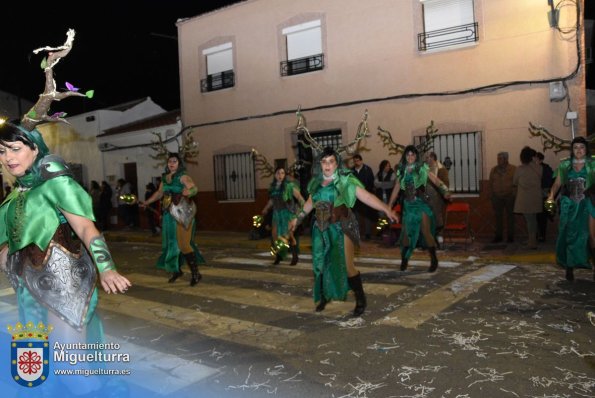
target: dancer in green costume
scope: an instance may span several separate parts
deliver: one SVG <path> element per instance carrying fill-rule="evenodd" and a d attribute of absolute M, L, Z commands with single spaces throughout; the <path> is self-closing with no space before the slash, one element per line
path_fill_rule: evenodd
<path fill-rule="evenodd" d="M 595 259 L 595 207 L 589 194 L 595 182 L 595 161 L 590 154 L 588 143 L 584 137 L 575 137 L 571 143 L 571 155 L 569 159 L 562 160 L 554 174 L 555 180 L 548 196 L 548 201 L 552 202 L 561 187 L 559 229 L 556 247 L 556 263 L 566 269 L 566 277 L 567 281 L 574 281 L 574 268 L 591 268 L 589 261 L 590 256 Z"/>
<path fill-rule="evenodd" d="M 19 125 L 6 122 L 0 126 L 0 161 L 5 172 L 16 178 L 14 189 L 0 207 L 0 267 L 7 275 L 16 293 L 20 321 L 23 325 L 29 322 L 36 326 L 40 323 L 53 326 L 52 340 L 62 343 L 96 343 L 104 341 L 102 323 L 95 311 L 98 303 L 98 294 L 96 284 L 98 276 L 102 287 L 108 293 L 124 293 L 132 284 L 117 272 L 105 240 L 95 227 L 91 198 L 73 178 L 70 171 L 62 159 L 48 153 L 48 148 L 37 130 L 28 131 Z M 86 393 L 100 388 L 99 380 L 77 376 L 69 379 L 68 388 L 77 393 Z M 63 364 L 54 364 L 58 368 Z M 74 234 L 81 240 L 76 240 Z"/>
<path fill-rule="evenodd" d="M 351 210 L 357 199 L 376 210 L 384 212 L 391 221 L 398 221 L 397 217 L 389 207 L 374 195 L 364 189 L 362 184 L 349 170 L 340 168 L 341 161 L 337 152 L 327 146 L 320 156 L 321 173 L 314 176 L 308 185 L 309 196 L 297 218 L 289 222 L 292 231 L 311 211 L 315 209 L 315 221 L 312 227 L 312 257 L 315 280 L 313 290 L 314 301 L 318 303 L 316 311 L 322 311 L 330 300 L 345 300 L 350 289 L 355 292 L 356 304 L 353 315 L 358 317 L 364 313 L 367 304 L 360 274 L 354 264 L 354 245 L 359 245 L 359 228 L 355 217 Z"/>
<path fill-rule="evenodd" d="M 181 267 L 186 259 L 191 271 L 190 287 L 196 285 L 202 277 L 198 269 L 198 264 L 204 264 L 205 261 L 194 241 L 195 233 L 195 207 L 190 198 L 196 195 L 197 189 L 192 179 L 186 173 L 182 158 L 178 153 L 169 153 L 167 160 L 166 172 L 162 175 L 162 179 L 158 189 L 151 197 L 144 202 L 139 202 L 142 207 L 146 206 L 162 198 L 162 209 L 163 213 L 162 224 L 162 252 L 157 262 L 157 267 L 173 274 L 167 282 L 173 283 L 183 274 Z M 181 217 L 175 218 L 180 213 Z M 177 208 L 182 210 L 177 212 Z"/>
<path fill-rule="evenodd" d="M 263 217 L 268 213 L 271 208 L 273 209 L 272 220 L 272 241 L 274 242 L 281 236 L 287 237 L 292 254 L 292 259 L 290 265 L 296 265 L 298 261 L 298 247 L 296 239 L 292 231 L 289 230 L 288 225 L 295 211 L 295 199 L 299 205 L 298 209 L 302 208 L 305 201 L 302 196 L 297 185 L 293 182 L 287 179 L 286 171 L 284 167 L 277 167 L 275 171 L 275 177 L 269 188 L 269 196 L 270 198 L 261 213 Z M 279 264 L 281 260 L 281 256 L 277 254 L 273 265 Z"/>
<path fill-rule="evenodd" d="M 417 147 L 410 145 L 405 148 L 397 170 L 397 179 L 388 205 L 392 208 L 402 190 L 404 196 L 403 213 L 403 228 L 400 235 L 401 253 L 401 271 L 406 271 L 408 262 L 417 244 L 421 231 L 431 256 L 431 265 L 427 272 L 435 272 L 438 266 L 438 261 L 436 253 L 435 228 L 434 216 L 424 189 L 429 180 L 438 187 L 443 196 L 448 199 L 450 195 L 447 188 L 441 180 L 429 170 L 429 166 L 421 161 Z"/>
<path fill-rule="evenodd" d="M 91 198 L 73 178 L 63 159 L 51 154 L 39 131 L 35 128 L 39 123 L 64 121 L 64 113 L 56 112 L 49 117 L 48 112 L 53 101 L 73 96 L 92 97 L 92 90 L 83 94 L 77 90 L 57 91 L 52 69 L 71 50 L 75 34 L 74 30 L 68 30 L 65 44 L 58 47 L 45 46 L 32 53 L 46 53 L 42 65 L 46 79 L 44 90 L 37 102 L 20 121 L 0 121 L 0 162 L 7 178 L 15 179 L 13 189 L 0 206 L 0 268 L 7 276 L 16 293 L 20 323 L 52 332 L 52 340 L 63 344 L 102 343 L 104 338 L 101 321 L 95 311 L 98 299 L 97 278 L 106 293 L 124 293 L 132 284 L 117 272 L 105 240 L 95 227 Z M 69 391 L 79 395 L 92 393 L 100 388 L 100 381 L 94 377 L 71 376 L 61 392 L 65 394 Z M 56 369 L 64 367 L 64 363 L 56 361 L 51 365 Z M 93 365 L 82 363 L 76 367 L 83 370 Z"/>

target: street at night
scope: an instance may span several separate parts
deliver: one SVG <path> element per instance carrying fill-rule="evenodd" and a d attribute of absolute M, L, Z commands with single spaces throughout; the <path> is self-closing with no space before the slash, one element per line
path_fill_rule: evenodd
<path fill-rule="evenodd" d="M 468 250 L 440 251 L 441 266 L 436 274 L 426 273 L 429 262 L 425 252 L 416 253 L 407 272 L 399 271 L 398 249 L 385 247 L 381 242 L 365 242 L 356 259 L 368 298 L 368 307 L 362 318 L 352 318 L 353 296 L 346 302 L 333 302 L 321 313 L 313 312 L 311 259 L 306 249 L 298 266 L 289 266 L 287 261 L 272 267 L 265 240 L 249 241 L 240 234 L 218 235 L 202 248 L 208 264 L 200 268 L 204 279 L 195 287 L 188 286 L 188 273 L 173 284 L 167 283 L 167 274 L 153 267 L 160 245 L 121 241 L 111 245 L 120 269 L 135 285 L 124 295 L 100 295 L 100 307 L 108 342 L 117 342 L 131 357 L 132 377 L 120 376 L 127 389 L 152 396 L 205 397 L 587 397 L 595 395 L 595 354 L 593 347 L 595 320 L 590 312 L 595 310 L 595 291 L 591 270 L 578 271 L 576 282 L 570 283 L 563 278 L 563 272 L 552 264 L 538 262 L 548 258 L 547 249 L 536 253 L 508 250 L 484 251 L 477 242 Z M 1 300 L 6 312 L 14 303 L 14 295 L 5 283 Z M 14 391 L 17 385 L 8 384 L 2 390 Z"/>

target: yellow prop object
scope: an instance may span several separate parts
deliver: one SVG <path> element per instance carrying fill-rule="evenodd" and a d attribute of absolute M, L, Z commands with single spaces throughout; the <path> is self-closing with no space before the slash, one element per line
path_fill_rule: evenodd
<path fill-rule="evenodd" d="M 546 200 L 544 205 L 545 209 L 550 215 L 554 215 L 556 212 L 556 204 L 554 200 Z"/>
<path fill-rule="evenodd" d="M 133 194 L 122 194 L 124 195 L 120 195 L 119 198 L 121 200 L 127 204 L 131 205 L 136 203 L 137 201 L 137 196 Z"/>
<path fill-rule="evenodd" d="M 252 217 L 253 221 L 253 226 L 256 228 L 260 228 L 263 222 L 263 216 L 261 215 L 256 215 Z"/>
<path fill-rule="evenodd" d="M 278 239 L 274 241 L 271 247 L 271 255 L 275 257 L 278 256 L 283 260 L 286 257 L 289 250 L 289 246 L 288 239 L 285 237 L 279 237 Z"/>
<path fill-rule="evenodd" d="M 389 220 L 386 218 L 382 217 L 378 219 L 377 223 L 376 228 L 378 231 L 382 231 L 386 229 L 389 225 Z"/>

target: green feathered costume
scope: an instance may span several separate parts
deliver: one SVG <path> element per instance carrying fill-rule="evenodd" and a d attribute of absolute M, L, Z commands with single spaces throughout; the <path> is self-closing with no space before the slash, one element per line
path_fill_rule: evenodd
<path fill-rule="evenodd" d="M 324 231 L 320 230 L 315 222 L 312 227 L 312 257 L 315 280 L 313 291 L 314 302 L 321 301 L 321 277 L 323 283 L 322 290 L 327 301 L 334 300 L 345 300 L 350 289 L 348 283 L 346 262 L 344 248 L 344 231 L 340 222 L 331 223 Z M 331 202 L 335 208 L 344 205 L 350 209 L 354 206 L 356 199 L 356 187 L 364 188 L 362 183 L 348 170 L 336 170 L 333 181 L 326 186 L 322 186 L 323 178 L 322 173 L 311 180 L 308 185 L 308 192 L 311 196 L 313 207 L 319 202 Z M 357 231 L 357 223 L 354 217 L 352 218 Z"/>
<path fill-rule="evenodd" d="M 294 189 L 298 189 L 296 184 L 290 181 L 285 180 L 282 184 L 276 184 L 275 180 L 269 189 L 269 196 L 273 203 L 272 222 L 277 228 L 277 236 L 284 236 L 288 235 L 289 231 L 288 225 L 290 220 L 294 217 L 294 210 L 289 206 L 293 203 L 294 197 Z"/>
<path fill-rule="evenodd" d="M 157 268 L 166 270 L 168 272 L 175 273 L 180 272 L 180 267 L 184 264 L 185 258 L 178 245 L 177 240 L 177 231 L 176 233 L 177 221 L 166 209 L 163 214 L 162 223 L 162 252 L 157 262 Z M 172 178 L 171 182 L 167 183 L 166 172 L 162 177 L 162 187 L 164 195 L 180 195 L 185 188 L 180 178 L 186 173 L 182 170 L 176 173 Z M 190 227 L 192 229 L 190 245 L 193 249 L 197 264 L 204 264 L 205 261 L 198 248 L 194 240 L 195 236 L 195 220 L 192 220 Z"/>
<path fill-rule="evenodd" d="M 9 194 L 0 207 L 0 246 L 8 244 L 8 255 L 25 250 L 31 250 L 32 245 L 44 253 L 60 228 L 68 224 L 61 210 L 94 221 L 91 196 L 71 177 L 69 170 L 62 159 L 54 155 L 48 155 L 48 149 L 37 130 L 24 133 L 35 143 L 39 152 L 32 168 L 23 176 L 17 178 L 13 191 Z M 10 278 L 16 281 L 16 291 L 20 320 L 24 324 L 30 321 L 36 324 L 40 322 L 48 323 L 48 308 L 38 301 L 27 288 L 19 275 L 9 275 Z M 87 327 L 87 342 L 103 342 L 103 330 L 101 322 L 95 312 L 97 304 L 97 287 L 87 299 L 87 311 L 84 322 Z M 71 229 L 67 228 L 67 233 L 72 234 Z M 42 264 L 32 264 L 34 268 Z M 99 268 L 99 273 L 105 270 Z"/>
<path fill-rule="evenodd" d="M 418 195 L 414 195 L 416 196 L 410 200 L 403 198 L 403 210 L 402 223 L 409 241 L 405 255 L 405 259 L 409 259 L 412 255 L 414 250 L 417 246 L 418 240 L 420 236 L 422 217 L 424 213 L 429 217 L 431 224 L 430 229 L 433 236 L 435 233 L 435 219 L 429 203 Z M 397 179 L 400 183 L 400 187 L 402 191 L 408 190 L 416 190 L 417 193 L 426 186 L 428 179 L 429 165 L 416 163 L 409 172 L 406 167 L 403 173 L 400 168 L 397 172 Z M 403 248 L 403 235 L 400 236 L 401 246 Z"/>
<path fill-rule="evenodd" d="M 589 217 L 595 217 L 595 207 L 589 197 L 585 196 L 579 201 L 572 200 L 569 196 L 564 195 L 564 186 L 571 180 L 577 180 L 583 182 L 585 191 L 593 186 L 595 175 L 595 158 L 591 157 L 585 161 L 585 165 L 579 173 L 574 170 L 571 159 L 563 159 L 554 174 L 554 178 L 559 176 L 563 193 L 560 197 L 560 213 L 559 230 L 556 245 L 556 261 L 558 265 L 568 268 L 591 268 L 589 261 L 590 254 L 589 231 Z"/>

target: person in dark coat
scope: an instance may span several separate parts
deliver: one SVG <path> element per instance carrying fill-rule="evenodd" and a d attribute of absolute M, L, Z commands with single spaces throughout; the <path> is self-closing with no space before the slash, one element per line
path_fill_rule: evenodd
<path fill-rule="evenodd" d="M 110 225 L 110 215 L 112 207 L 112 190 L 109 184 L 105 180 L 101 182 L 100 190 L 100 194 L 99 199 L 97 220 L 97 224 L 100 230 L 104 231 L 109 229 Z"/>
<path fill-rule="evenodd" d="M 353 173 L 362 183 L 367 191 L 375 195 L 374 181 L 375 179 L 373 170 L 367 165 L 363 163 L 362 155 L 356 153 L 353 157 L 354 167 L 351 169 Z M 365 240 L 369 240 L 371 238 L 372 224 L 375 220 L 376 216 L 375 212 L 369 207 L 362 203 L 361 201 L 357 200 L 353 209 L 358 221 L 358 225 L 363 226 Z"/>
<path fill-rule="evenodd" d="M 553 176 L 554 172 L 550 165 L 544 163 L 544 154 L 538 151 L 537 156 L 538 162 L 542 168 L 542 176 L 541 181 L 542 199 L 543 205 L 542 212 L 537 214 L 537 222 L 538 226 L 537 239 L 540 242 L 545 242 L 547 234 L 547 224 L 550 217 L 548 213 L 545 208 L 545 201 L 553 184 L 554 180 Z"/>
<path fill-rule="evenodd" d="M 151 230 L 153 236 L 157 236 L 160 231 L 159 209 L 159 202 L 155 202 L 145 207 L 144 211 L 147 218 L 148 224 Z M 151 182 L 146 185 L 145 189 L 145 193 L 144 197 L 145 201 L 149 199 L 157 190 L 156 186 Z"/>

